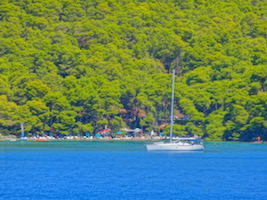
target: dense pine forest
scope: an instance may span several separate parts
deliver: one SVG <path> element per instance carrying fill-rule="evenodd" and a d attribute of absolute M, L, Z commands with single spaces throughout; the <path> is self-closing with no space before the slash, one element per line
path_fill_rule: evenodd
<path fill-rule="evenodd" d="M 181 136 L 198 134 L 209 140 L 234 140 L 249 141 L 259 136 L 263 139 L 267 139 L 267 18 L 267 1 L 259 0 L 104 0 L 1 0 L 0 5 L 0 134 L 20 135 L 20 122 L 24 122 L 26 135 L 49 133 L 67 135 L 85 134 L 108 127 L 114 132 L 126 127 L 131 128 L 141 128 L 145 133 L 152 130 L 168 132 L 170 120 L 171 82 L 171 70 L 176 68 L 175 95 L 175 118 L 174 133 Z"/>

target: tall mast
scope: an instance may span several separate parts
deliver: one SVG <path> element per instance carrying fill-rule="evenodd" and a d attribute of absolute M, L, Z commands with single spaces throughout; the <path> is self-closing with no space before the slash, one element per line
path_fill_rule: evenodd
<path fill-rule="evenodd" d="M 174 111 L 173 112 L 174 108 L 174 91 L 175 75 L 175 69 L 173 69 L 172 80 L 172 93 L 171 104 L 171 108 L 170 123 L 170 143 L 172 142 L 173 132 L 173 119 L 174 115 L 173 117 L 174 113 L 173 115 Z"/>
<path fill-rule="evenodd" d="M 22 122 L 20 122 L 21 130 L 21 137 L 23 138 L 25 136 L 24 133 L 24 123 Z"/>

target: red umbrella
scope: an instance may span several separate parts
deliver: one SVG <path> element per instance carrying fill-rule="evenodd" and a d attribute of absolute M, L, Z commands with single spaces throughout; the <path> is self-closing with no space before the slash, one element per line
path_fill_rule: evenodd
<path fill-rule="evenodd" d="M 99 132 L 104 133 L 110 132 L 111 129 L 104 129 Z"/>

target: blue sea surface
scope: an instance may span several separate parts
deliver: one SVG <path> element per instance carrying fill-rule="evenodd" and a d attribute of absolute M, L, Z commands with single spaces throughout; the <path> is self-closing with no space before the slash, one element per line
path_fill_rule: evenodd
<path fill-rule="evenodd" d="M 267 145 L 263 144 L 233 143 L 227 142 L 205 142 L 205 151 L 189 153 L 165 152 L 147 152 L 145 146 L 148 142 L 126 141 L 64 141 L 42 142 L 0 142 L 0 200 L 7 200 L 102 200 L 191 200 L 206 199 L 218 200 L 222 199 L 233 200 L 267 200 Z"/>

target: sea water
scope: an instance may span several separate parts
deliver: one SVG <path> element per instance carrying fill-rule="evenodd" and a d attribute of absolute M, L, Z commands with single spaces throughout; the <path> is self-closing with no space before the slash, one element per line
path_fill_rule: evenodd
<path fill-rule="evenodd" d="M 226 142 L 205 142 L 205 152 L 195 152 L 180 153 L 174 152 L 147 152 L 145 146 L 148 142 L 124 141 L 64 141 L 42 142 L 19 142 L 0 142 L 0 199 L 7 200 L 100 200 L 164 200 L 209 199 L 216 200 L 225 199 L 230 200 L 234 199 L 239 200 L 249 199 L 254 200 L 267 200 L 267 145 L 263 144 L 234 143 Z"/>

